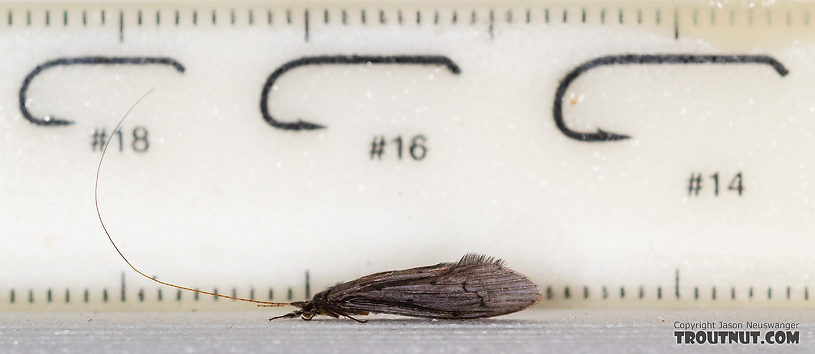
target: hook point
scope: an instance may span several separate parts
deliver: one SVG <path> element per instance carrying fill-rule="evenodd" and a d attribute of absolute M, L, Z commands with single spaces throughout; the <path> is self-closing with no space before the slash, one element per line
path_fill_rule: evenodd
<path fill-rule="evenodd" d="M 625 140 L 631 138 L 631 137 L 627 135 L 614 133 L 612 132 L 608 132 L 598 128 L 597 130 L 597 134 L 596 134 L 598 138 L 597 141 L 614 141 Z"/>
<path fill-rule="evenodd" d="M 298 120 L 296 124 L 297 128 L 297 130 L 313 130 L 322 129 L 326 128 L 326 127 L 322 125 L 309 122 L 303 120 L 298 118 Z"/>

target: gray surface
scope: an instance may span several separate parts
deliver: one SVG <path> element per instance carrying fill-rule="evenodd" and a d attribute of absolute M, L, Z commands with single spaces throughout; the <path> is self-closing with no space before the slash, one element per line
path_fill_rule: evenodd
<path fill-rule="evenodd" d="M 75 313 L 0 313 L 0 352 L 127 352 L 131 353 L 228 352 L 383 352 L 538 352 L 546 351 L 571 352 L 601 352 L 730 351 L 815 352 L 815 310 L 668 311 L 646 310 L 530 310 L 511 316 L 481 321 L 444 321 L 375 316 L 366 325 L 340 319 L 291 320 L 267 321 L 270 311 L 247 312 Z M 800 343 L 788 345 L 676 345 L 673 333 L 674 322 L 721 321 L 787 321 L 800 322 Z"/>

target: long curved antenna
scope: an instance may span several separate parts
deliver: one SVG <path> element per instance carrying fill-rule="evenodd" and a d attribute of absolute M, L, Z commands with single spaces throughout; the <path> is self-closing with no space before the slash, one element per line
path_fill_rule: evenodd
<path fill-rule="evenodd" d="M 264 305 L 264 307 L 273 307 L 292 306 L 292 303 L 283 303 L 255 300 L 219 294 L 190 288 L 169 283 L 156 279 L 147 275 L 133 266 L 129 260 L 122 253 L 113 240 L 108 230 L 105 225 L 100 211 L 98 199 L 98 184 L 102 164 L 109 144 L 115 134 L 111 134 L 105 144 L 97 167 L 94 191 L 94 200 L 98 218 L 103 229 L 113 247 L 130 268 L 140 275 L 157 283 L 179 289 L 218 297 Z M 155 89 L 151 89 L 135 102 L 127 111 L 114 128 L 114 132 L 118 130 L 124 121 L 135 107 Z"/>
<path fill-rule="evenodd" d="M 339 55 L 335 56 L 312 56 L 304 57 L 287 62 L 270 74 L 261 91 L 260 109 L 264 120 L 274 128 L 293 131 L 322 129 L 327 127 L 319 124 L 305 121 L 299 118 L 293 122 L 280 121 L 272 116 L 269 111 L 269 96 L 275 83 L 281 76 L 294 69 L 299 67 L 313 65 L 369 65 L 378 64 L 401 65 L 438 65 L 443 66 L 454 75 L 458 75 L 461 71 L 458 65 L 446 56 L 430 55 L 407 55 L 385 56 L 352 55 L 350 56 Z"/>
<path fill-rule="evenodd" d="M 625 54 L 599 57 L 586 62 L 571 70 L 562 80 L 556 90 L 553 106 L 553 118 L 558 129 L 565 135 L 570 138 L 584 142 L 598 142 L 623 140 L 631 137 L 627 135 L 605 131 L 598 128 L 596 132 L 580 132 L 569 129 L 564 122 L 563 113 L 563 99 L 570 84 L 581 75 L 590 70 L 598 67 L 611 65 L 678 64 L 761 64 L 771 66 L 782 78 L 788 74 L 788 70 L 775 58 L 765 55 L 706 55 L 684 54 L 668 54 L 647 55 Z"/>

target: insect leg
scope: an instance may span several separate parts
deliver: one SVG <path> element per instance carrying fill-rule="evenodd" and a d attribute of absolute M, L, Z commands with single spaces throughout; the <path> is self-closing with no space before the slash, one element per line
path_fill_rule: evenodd
<path fill-rule="evenodd" d="M 298 310 L 284 315 L 274 317 L 269 319 L 269 321 L 272 321 L 277 319 L 286 318 L 295 318 L 301 315 L 303 312 Z"/>
<path fill-rule="evenodd" d="M 366 323 L 369 321 L 367 320 L 361 320 L 346 314 L 345 314 L 343 315 L 342 315 L 355 321 L 359 323 Z"/>

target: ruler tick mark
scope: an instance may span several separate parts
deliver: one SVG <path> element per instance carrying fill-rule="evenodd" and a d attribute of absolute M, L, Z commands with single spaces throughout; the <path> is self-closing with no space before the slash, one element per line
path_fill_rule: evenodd
<path fill-rule="evenodd" d="M 588 299 L 589 295 L 589 288 L 586 286 L 584 286 L 583 289 L 583 297 L 584 299 Z"/>
<path fill-rule="evenodd" d="M 367 18 L 365 9 L 361 9 L 360 12 L 361 23 L 364 25 L 367 24 Z"/>
<path fill-rule="evenodd" d="M 586 22 L 586 17 L 587 17 L 586 13 L 586 9 L 584 8 L 582 8 L 581 11 L 581 22 L 585 24 Z"/>
<path fill-rule="evenodd" d="M 126 290 L 125 273 L 123 272 L 122 271 L 120 280 L 121 282 L 120 287 L 121 285 L 121 302 L 125 302 L 126 298 Z"/>
<path fill-rule="evenodd" d="M 122 10 L 120 10 L 119 15 L 119 41 L 122 42 L 124 41 L 124 14 Z"/>
<path fill-rule="evenodd" d="M 192 17 L 192 19 L 193 25 L 197 25 L 197 18 L 198 20 L 197 10 L 193 10 Z"/>
<path fill-rule="evenodd" d="M 418 10 L 416 12 L 416 23 L 417 25 L 421 25 L 421 12 L 422 11 Z"/>
<path fill-rule="evenodd" d="M 570 289 L 567 285 L 564 289 L 564 299 L 569 299 L 571 294 L 570 293 Z"/>
<path fill-rule="evenodd" d="M 287 293 L 287 298 L 288 300 L 292 300 L 293 298 L 293 292 L 292 288 L 288 288 Z"/>
<path fill-rule="evenodd" d="M 270 300 L 270 301 L 274 299 L 273 289 L 271 288 L 269 288 L 268 293 L 268 300 Z"/>
<path fill-rule="evenodd" d="M 272 24 L 272 11 L 269 9 L 267 9 L 267 24 L 270 25 Z"/>
<path fill-rule="evenodd" d="M 623 11 L 622 9 L 618 9 L 618 21 L 620 25 L 624 24 L 624 16 Z"/>
<path fill-rule="evenodd" d="M 678 300 L 680 298 L 680 294 L 679 287 L 680 282 L 679 269 L 676 269 L 675 272 L 675 296 Z"/>
<path fill-rule="evenodd" d="M 491 9 L 489 13 L 489 25 L 488 32 L 489 30 L 490 39 L 494 39 L 494 11 Z"/>
<path fill-rule="evenodd" d="M 341 12 L 341 22 L 343 25 L 347 25 L 347 13 L 345 9 L 344 8 Z M 401 22 L 401 14 L 400 16 L 400 24 Z"/>
<path fill-rule="evenodd" d="M 176 26 L 178 26 L 180 21 L 180 14 L 178 10 L 175 10 L 175 17 L 174 21 Z"/>
<path fill-rule="evenodd" d="M 291 12 L 288 8 L 286 11 L 286 21 L 289 26 L 292 22 L 291 16 Z"/>
<path fill-rule="evenodd" d="M 50 26 L 50 10 L 46 10 L 45 13 L 45 24 L 46 26 Z"/>
<path fill-rule="evenodd" d="M 551 300 L 553 297 L 553 292 L 551 286 L 547 286 L 546 291 L 546 298 L 547 300 Z"/>
<path fill-rule="evenodd" d="M 88 303 L 89 301 L 89 289 L 85 288 L 87 289 L 84 289 L 83 298 L 84 303 Z"/>
<path fill-rule="evenodd" d="M 218 294 L 218 288 L 214 288 L 212 292 L 213 293 Z M 212 296 L 213 300 L 214 301 L 218 301 L 219 298 L 216 296 Z"/>
<path fill-rule="evenodd" d="M 230 21 L 231 25 L 235 25 L 236 21 L 235 9 L 230 9 Z"/>
<path fill-rule="evenodd" d="M 311 293 L 310 274 L 308 270 L 305 273 L 305 297 L 306 299 L 310 299 L 311 297 Z"/>
<path fill-rule="evenodd" d="M 305 8 L 304 13 L 304 38 L 305 42 L 309 42 L 309 10 Z"/>
<path fill-rule="evenodd" d="M 51 289 L 47 289 L 47 295 L 46 293 L 47 302 L 50 303 L 52 302 L 52 291 Z"/>
<path fill-rule="evenodd" d="M 65 303 L 70 303 L 70 293 L 69 289 L 66 289 L 65 292 Z"/>
<path fill-rule="evenodd" d="M 137 15 L 137 22 L 138 26 L 142 26 L 142 10 L 138 10 Z"/>
<path fill-rule="evenodd" d="M 252 9 L 250 9 L 248 15 L 248 17 L 249 25 L 252 26 L 254 25 L 254 14 Z"/>
<path fill-rule="evenodd" d="M 568 10 L 566 9 L 564 9 L 562 15 L 562 23 L 567 23 L 568 14 Z"/>
<path fill-rule="evenodd" d="M 213 26 L 217 24 L 217 14 L 216 10 L 213 9 L 211 13 L 211 18 L 212 24 Z"/>
<path fill-rule="evenodd" d="M 716 300 L 716 287 L 714 287 L 716 286 L 712 287 L 712 292 L 711 294 L 712 300 Z"/>
<path fill-rule="evenodd" d="M 68 24 L 68 14 L 67 10 L 63 10 L 63 26 L 67 26 Z"/>
<path fill-rule="evenodd" d="M 383 10 L 379 10 L 379 20 L 380 24 L 385 24 L 386 22 L 385 18 L 385 14 Z"/>
<path fill-rule="evenodd" d="M 15 291 L 16 290 L 12 289 L 10 291 L 10 303 L 15 303 L 16 299 L 15 298 Z"/>
<path fill-rule="evenodd" d="M 324 9 L 323 13 L 324 17 L 324 23 L 327 24 L 329 23 L 329 11 L 328 9 Z"/>
<path fill-rule="evenodd" d="M 678 40 L 679 36 L 679 22 L 678 24 L 679 13 L 677 8 L 675 8 L 674 11 L 674 36 L 675 40 Z"/>

